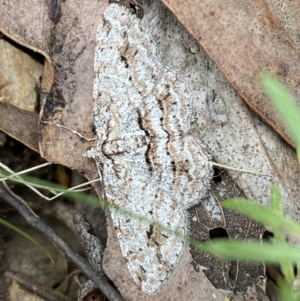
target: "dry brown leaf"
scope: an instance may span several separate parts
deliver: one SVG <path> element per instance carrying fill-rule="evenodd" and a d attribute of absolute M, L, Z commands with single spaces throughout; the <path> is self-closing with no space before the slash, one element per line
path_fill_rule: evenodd
<path fill-rule="evenodd" d="M 29 278 L 36 279 L 39 283 L 49 287 L 55 286 L 58 282 L 63 280 L 68 271 L 68 262 L 66 256 L 51 242 L 39 231 L 28 226 L 25 221 L 20 221 L 18 216 L 15 218 L 9 218 L 15 226 L 19 227 L 29 235 L 33 237 L 47 249 L 53 258 L 54 262 L 52 263 L 45 253 L 38 248 L 27 239 L 20 235 L 13 233 L 8 230 L 6 235 L 10 235 L 10 240 L 5 242 L 4 247 L 4 253 L 5 255 L 1 264 L 6 267 L 6 270 L 16 271 Z M 12 301 L 29 300 L 45 300 L 41 298 L 34 299 L 34 294 L 8 280 L 5 284 L 6 284 L 7 293 Z M 58 224 L 54 226 L 56 231 L 66 231 L 66 228 L 62 229 L 61 225 Z M 0 277 L 1 282 L 3 283 L 4 273 Z"/>
<path fill-rule="evenodd" d="M 290 147 L 268 126 L 255 114 L 253 114 L 229 84 L 214 63 L 208 59 L 202 48 L 198 46 L 196 41 L 178 23 L 177 19 L 153 1 L 153 12 L 149 20 L 154 38 L 160 50 L 163 54 L 167 66 L 172 69 L 180 70 L 181 74 L 180 80 L 186 84 L 192 94 L 198 117 L 197 121 L 198 125 L 200 141 L 206 145 L 215 162 L 235 168 L 266 173 L 270 177 L 228 170 L 230 175 L 238 186 L 242 189 L 247 198 L 254 200 L 268 206 L 270 195 L 270 187 L 273 182 L 279 185 L 284 197 L 284 213 L 300 223 L 300 209 L 298 205 L 298 197 L 300 193 L 300 170 L 294 150 Z"/>
<path fill-rule="evenodd" d="M 0 31 L 8 37 L 18 43 L 32 50 L 40 53 L 51 62 L 51 58 L 49 46 L 52 42 L 53 29 L 54 25 L 54 21 L 58 21 L 58 17 L 52 12 L 59 9 L 60 1 L 44 1 L 35 0 L 31 1 L 21 1 L 16 0 L 10 1 L 1 0 L 0 3 L 1 10 Z M 52 2 L 57 4 L 56 8 L 50 7 Z"/>
<path fill-rule="evenodd" d="M 43 55 L 45 58 L 45 66 L 40 87 L 42 92 L 47 93 L 50 91 L 54 80 L 54 70 L 51 61 L 50 46 L 52 39 L 53 29 L 55 24 L 58 20 L 60 8 L 60 1 L 54 2 L 48 1 L 23 1 L 21 4 L 19 0 L 8 1 L 0 0 L 1 11 L 0 26 L 0 31 L 6 36 L 17 43 Z M 27 115 L 32 115 L 25 112 L 23 116 L 14 108 L 4 105 L 0 112 L 1 116 L 0 127 L 5 132 L 34 150 L 38 151 L 37 139 L 38 141 L 38 129 L 35 117 L 30 121 Z M 24 134 L 24 128 L 29 129 Z M 24 76 L 21 72 L 18 76 Z M 24 104 L 20 105 L 24 108 Z M 55 2 L 55 7 L 52 6 Z"/>
<path fill-rule="evenodd" d="M 291 92 L 300 105 L 300 93 L 299 78 L 300 72 L 299 57 L 299 50 L 295 44 L 299 44 L 299 25 L 298 18 L 300 10 L 299 1 L 264 1 L 260 0 L 250 1 L 237 0 L 221 1 L 207 0 L 203 1 L 185 0 L 162 0 L 204 49 L 236 90 L 244 101 L 275 129 L 288 143 L 293 144 L 290 137 L 278 115 L 263 91 L 259 75 L 261 71 L 266 70 L 277 76 L 280 80 Z"/>
<path fill-rule="evenodd" d="M 43 64 L 29 54 L 32 51 L 25 52 L 23 48 L 16 45 L 6 38 L 0 38 L 0 59 L 1 63 L 0 78 L 0 129 L 29 147 L 38 152 L 38 133 L 37 129 L 38 115 L 35 111 L 39 104 L 38 99 L 39 99 L 40 79 L 43 73 Z"/>
<path fill-rule="evenodd" d="M 25 111 L 18 108 L 9 104 L 0 102 L 0 129 L 9 135 L 13 137 L 24 144 L 28 147 L 37 152 L 39 152 L 39 142 L 37 129 L 38 119 L 38 113 L 34 112 Z"/>
<path fill-rule="evenodd" d="M 40 1 L 36 0 L 32 1 L 22 1 L 21 3 L 17 0 L 9 1 L 1 0 L 0 5 L 2 14 L 0 21 L 0 31 L 15 42 L 43 55 L 45 58 L 45 67 L 41 85 L 41 91 L 46 93 L 50 92 L 54 79 L 54 70 L 51 58 L 50 48 L 55 30 L 55 24 L 59 21 L 61 14 L 61 1 L 53 1 L 49 0 L 45 1 Z"/>
<path fill-rule="evenodd" d="M 228 238 L 233 239 L 237 238 L 251 241 L 256 240 L 260 240 L 266 230 L 263 226 L 249 219 L 243 215 L 237 212 L 223 208 L 221 200 L 240 197 L 245 197 L 241 190 L 235 184 L 233 180 L 229 177 L 227 173 L 222 172 L 212 184 L 212 191 L 207 199 L 203 200 L 199 205 L 195 206 L 189 210 L 191 219 L 190 226 L 190 235 L 195 239 L 202 242 L 207 242 L 216 238 Z M 247 288 L 259 283 L 264 289 L 264 282 L 259 280 L 265 278 L 265 268 L 263 264 L 228 260 L 214 257 L 207 253 L 202 254 L 193 250 L 193 264 L 196 270 L 202 269 L 205 274 L 215 287 L 226 291 L 245 292 Z"/>
<path fill-rule="evenodd" d="M 1 63 L 0 76 L 0 102 L 5 102 L 15 106 L 21 109 L 33 112 L 38 104 L 38 92 L 40 89 L 40 79 L 43 73 L 44 68 L 42 63 L 34 59 L 28 54 L 24 52 L 24 49 L 20 49 L 15 45 L 6 39 L 0 39 L 0 59 Z"/>
<path fill-rule="evenodd" d="M 51 47 L 52 59 L 55 70 L 55 83 L 51 92 L 47 97 L 47 101 L 40 114 L 41 120 L 62 125 L 72 130 L 78 131 L 84 136 L 88 138 L 93 138 L 93 118 L 92 109 L 93 101 L 92 94 L 94 73 L 93 68 L 95 41 L 96 33 L 99 21 L 104 10 L 107 5 L 104 1 L 90 1 L 88 6 L 82 5 L 81 1 L 74 0 L 62 4 L 61 9 L 61 16 L 59 21 L 56 25 L 56 37 Z M 95 177 L 97 172 L 94 163 L 82 157 L 84 152 L 95 142 L 88 142 L 83 139 L 79 140 L 75 134 L 67 130 L 54 125 L 40 123 L 40 130 L 41 136 L 40 147 L 41 155 L 49 161 L 55 161 L 84 173 L 90 178 Z"/>

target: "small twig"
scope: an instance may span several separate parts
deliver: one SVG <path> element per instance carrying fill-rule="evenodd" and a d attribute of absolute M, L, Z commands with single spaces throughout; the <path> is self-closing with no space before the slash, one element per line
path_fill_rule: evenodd
<path fill-rule="evenodd" d="M 101 265 L 103 249 L 99 238 L 94 235 L 94 231 L 92 227 L 89 222 L 85 219 L 81 213 L 74 214 L 73 220 L 76 230 L 80 238 L 85 249 L 85 253 L 87 258 L 89 262 L 95 269 L 95 270 L 101 274 L 103 274 Z M 82 285 L 78 293 L 78 300 L 82 301 L 87 299 L 87 297 L 92 295 L 94 299 L 99 299 L 104 296 L 99 291 L 91 280 L 89 280 Z"/>
<path fill-rule="evenodd" d="M 260 175 L 273 177 L 272 176 L 271 174 L 267 174 L 258 172 L 251 170 L 240 169 L 224 165 L 213 162 L 212 161 L 212 165 L 215 166 L 221 167 L 227 169 L 243 172 L 248 173 Z"/>
<path fill-rule="evenodd" d="M 77 253 L 64 241 L 58 236 L 56 234 L 52 228 L 50 227 L 40 219 L 38 218 L 29 210 L 24 201 L 10 190 L 5 182 L 1 182 L 0 185 L 0 192 L 1 196 L 6 202 L 12 206 L 24 217 L 28 224 L 37 229 L 43 233 L 64 252 L 68 258 L 74 262 L 86 275 L 90 279 L 92 280 L 108 299 L 112 301 L 122 301 L 124 300 L 120 295 L 108 282 L 103 275 L 99 275 L 88 263 L 86 260 Z"/>
<path fill-rule="evenodd" d="M 24 184 L 38 195 L 48 201 L 51 201 L 66 193 L 70 191 L 74 191 L 79 192 L 86 190 L 90 188 L 77 189 L 88 185 L 89 185 L 100 180 L 100 178 L 87 182 L 78 185 L 70 188 L 65 191 L 58 193 L 50 189 L 48 191 L 55 195 L 54 196 L 50 198 L 44 195 L 34 187 L 26 183 L 26 181 L 20 177 L 19 176 L 19 175 L 24 174 L 37 169 L 40 168 L 53 164 L 53 163 L 49 162 L 36 166 L 32 168 L 21 171 L 17 173 L 16 173 L 8 167 L 0 162 L 0 167 L 12 174 L 12 175 L 2 178 L 0 178 L 0 182 L 11 179 L 16 178 L 21 180 L 24 181 Z"/>
<path fill-rule="evenodd" d="M 44 164 L 39 165 L 29 169 L 23 170 L 17 173 L 15 173 L 8 167 L 2 163 L 0 161 L 0 166 L 5 170 L 12 174 L 10 176 L 6 177 L 0 179 L 0 182 L 5 181 L 10 179 L 15 178 L 22 180 L 23 180 L 19 175 L 38 169 L 52 164 L 51 162 L 48 162 Z M 41 196 L 41 193 L 34 187 L 25 183 L 23 184 L 25 185 L 37 194 Z M 51 190 L 49 191 L 53 193 Z"/>
<path fill-rule="evenodd" d="M 14 173 L 13 174 L 5 178 L 0 179 L 0 182 L 3 181 L 7 180 L 11 178 L 16 177 L 22 174 L 24 174 L 37 169 L 42 168 L 50 165 L 54 163 L 50 162 L 47 162 L 43 164 L 37 166 L 15 173 L 5 165 L 4 164 L 0 162 L 0 166 L 4 169 L 12 173 Z"/>
<path fill-rule="evenodd" d="M 5 276 L 16 281 L 30 291 L 35 293 L 45 299 L 49 301 L 72 301 L 72 299 L 58 291 L 51 288 L 43 285 L 35 281 L 29 279 L 24 275 L 11 271 L 6 271 Z"/>
<path fill-rule="evenodd" d="M 102 274 L 103 274 L 101 265 L 103 250 L 102 245 L 99 238 L 98 237 L 94 235 L 94 231 L 91 225 L 81 213 L 76 213 L 73 218 L 73 223 L 74 221 L 75 228 L 80 238 L 85 249 L 85 253 L 87 258 L 88 258 L 89 263 L 94 267 L 96 271 Z"/>
<path fill-rule="evenodd" d="M 89 181 L 90 182 L 86 182 L 70 188 L 63 192 L 61 192 L 55 195 L 54 197 L 50 198 L 47 197 L 43 195 L 43 198 L 48 199 L 46 200 L 51 201 L 60 196 L 70 191 L 74 191 L 78 192 L 85 191 L 90 188 L 80 189 L 78 189 L 78 188 L 86 186 L 91 184 L 100 180 L 100 178 L 97 178 L 97 179 Z"/>
<path fill-rule="evenodd" d="M 76 230 L 80 238 L 85 249 L 85 253 L 87 258 L 89 262 L 95 269 L 95 270 L 101 274 L 103 274 L 101 265 L 103 249 L 99 238 L 94 235 L 94 231 L 91 225 L 81 213 L 74 214 L 73 220 Z M 86 300 L 86 297 L 92 294 L 94 299 L 100 298 L 102 296 L 101 292 L 97 292 L 95 285 L 89 280 L 82 285 L 79 291 L 78 296 L 78 300 Z"/>
<path fill-rule="evenodd" d="M 56 124 L 51 122 L 43 121 L 39 121 L 42 123 L 47 124 L 54 125 L 61 128 L 65 129 L 75 134 L 81 138 L 86 140 L 87 141 L 95 141 L 97 138 L 96 137 L 92 138 L 88 138 L 84 136 L 80 133 L 78 131 L 72 130 L 65 126 L 58 124 Z"/>
<path fill-rule="evenodd" d="M 234 170 L 242 172 L 260 175 L 265 176 L 269 176 L 271 177 L 272 175 L 254 171 L 253 170 L 241 169 L 228 166 L 220 164 L 213 162 L 209 162 L 214 166 L 216 166 L 221 167 L 227 169 Z M 70 129 L 69 128 L 59 124 L 56 124 L 51 122 L 43 121 L 39 121 L 46 124 L 56 125 L 54 126 L 56 126 L 67 130 L 75 134 L 81 138 L 85 139 L 87 141 L 94 141 L 98 138 L 88 138 L 84 136 L 78 132 Z M 200 144 L 195 140 L 197 145 L 201 145 Z M 139 1 L 134 1 L 135 4 L 139 3 L 137 2 Z M 132 135 L 130 134 L 129 134 L 127 135 Z M 127 0 L 126 3 L 128 2 Z"/>

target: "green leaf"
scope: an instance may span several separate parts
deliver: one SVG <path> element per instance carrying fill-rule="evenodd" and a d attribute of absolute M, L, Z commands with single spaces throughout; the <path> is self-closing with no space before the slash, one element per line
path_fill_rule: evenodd
<path fill-rule="evenodd" d="M 277 79 L 266 72 L 263 72 L 261 75 L 262 83 L 264 87 L 266 93 L 270 98 L 275 107 L 279 113 L 293 139 L 294 140 L 298 151 L 300 144 L 300 111 L 299 107 L 298 107 L 290 94 L 286 89 Z"/>
<path fill-rule="evenodd" d="M 48 256 L 52 263 L 54 263 L 53 259 L 49 251 L 43 246 L 33 238 L 31 236 L 24 232 L 22 230 L 15 226 L 5 220 L 1 218 L 0 219 L 0 223 L 18 233 L 27 239 L 39 248 Z"/>

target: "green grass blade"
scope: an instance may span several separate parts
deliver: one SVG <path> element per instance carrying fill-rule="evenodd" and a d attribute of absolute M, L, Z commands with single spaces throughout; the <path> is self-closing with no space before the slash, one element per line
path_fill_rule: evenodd
<path fill-rule="evenodd" d="M 67 191 L 66 195 L 75 199 L 76 200 L 101 207 L 105 209 L 115 210 L 120 214 L 141 220 L 147 224 L 151 224 L 156 227 L 173 235 L 175 235 L 190 243 L 199 250 L 209 251 L 208 245 L 203 246 L 199 243 L 192 239 L 175 232 L 146 218 L 141 217 L 133 213 L 103 201 L 95 197 L 90 197 L 83 193 L 71 191 Z M 252 246 L 247 243 L 247 245 L 243 240 L 242 247 L 252 251 L 252 254 L 256 254 L 256 256 L 252 257 L 250 255 L 246 258 L 257 261 L 278 262 L 284 263 L 293 261 L 297 263 L 300 262 L 299 253 L 298 249 L 286 249 L 292 247 L 286 246 L 280 247 L 282 254 L 274 253 L 274 244 L 269 246 L 269 251 L 263 256 L 259 248 L 261 248 L 261 244 L 253 243 Z M 238 199 L 224 202 L 228 204 L 228 206 L 233 205 L 232 207 L 249 208 L 253 211 L 252 216 L 259 215 L 261 212 L 263 217 L 269 217 L 274 210 L 272 210 L 256 203 Z M 36 187 L 42 187 L 45 189 L 52 189 L 58 191 L 65 191 L 67 190 L 58 185 L 30 177 L 31 176 L 24 176 L 22 182 L 26 181 L 26 183 Z M 300 236 L 300 226 L 291 221 L 286 219 L 277 213 L 277 214 L 268 224 L 273 225 L 277 222 L 282 222 L 284 226 L 288 227 L 292 224 L 298 232 Z M 230 258 L 242 258 L 241 254 L 244 254 L 244 249 L 237 249 L 234 253 L 232 245 L 237 242 L 226 242 L 231 244 L 229 251 Z M 209 244 L 210 249 L 216 244 Z M 217 245 L 217 250 L 222 250 Z M 273 252 L 274 256 L 269 256 Z M 20 179 L 16 179 L 17 183 Z M 265 221 L 262 217 L 260 219 Z M 216 255 L 221 254 L 217 252 Z"/>
<path fill-rule="evenodd" d="M 287 90 L 277 79 L 266 72 L 263 72 L 261 75 L 262 83 L 264 87 L 266 93 L 270 98 L 275 107 L 279 113 L 293 139 L 294 140 L 298 151 L 300 144 L 300 110 L 293 99 L 291 95 Z"/>
<path fill-rule="evenodd" d="M 283 217 L 283 211 L 282 198 L 279 187 L 278 186 L 273 184 L 271 187 L 271 200 L 270 198 L 271 209 L 278 214 Z M 293 265 L 289 263 L 286 263 L 281 265 L 281 270 L 283 274 L 286 281 L 290 284 L 292 284 L 295 278 L 294 274 Z M 272 228 L 274 236 L 274 242 L 276 247 L 278 243 L 281 244 L 287 244 L 285 235 L 281 232 L 279 227 L 277 226 Z"/>
<path fill-rule="evenodd" d="M 18 233 L 31 242 L 35 245 L 48 256 L 52 263 L 54 263 L 53 259 L 49 251 L 43 246 L 33 238 L 31 236 L 24 232 L 22 230 L 15 226 L 5 220 L 1 218 L 0 219 L 0 223 Z"/>
<path fill-rule="evenodd" d="M 271 200 L 270 198 L 271 209 L 273 210 L 282 216 L 283 216 L 283 212 L 282 199 L 281 193 L 279 188 L 277 185 L 273 184 L 271 187 Z"/>
<path fill-rule="evenodd" d="M 231 199 L 224 201 L 222 201 L 222 205 L 227 208 L 235 210 L 245 215 L 250 218 L 255 220 L 265 225 L 274 228 L 279 227 L 279 230 L 286 235 L 290 235 L 299 240 L 300 240 L 300 225 L 293 221 L 283 216 L 276 211 L 271 208 L 268 208 L 260 204 L 244 199 L 240 199 Z"/>
<path fill-rule="evenodd" d="M 41 189 L 49 190 L 53 188 L 56 192 L 62 192 L 66 191 L 66 188 L 61 185 L 56 184 L 43 180 L 30 176 L 25 175 L 27 176 L 23 176 L 13 177 L 8 180 L 12 181 L 17 183 L 31 185 L 34 187 Z M 13 175 L 13 173 L 11 173 L 1 168 L 0 169 L 0 179 L 2 178 L 6 178 Z"/>
<path fill-rule="evenodd" d="M 189 241 L 190 239 L 189 237 L 181 234 L 181 233 L 154 221 L 150 219 L 139 215 L 133 212 L 110 203 L 104 200 L 100 200 L 96 197 L 91 196 L 81 192 L 68 190 L 60 185 L 55 184 L 47 181 L 42 180 L 29 176 L 22 176 L 22 179 L 18 178 L 12 178 L 9 180 L 15 182 L 30 185 L 37 188 L 49 190 L 50 189 L 57 192 L 64 192 L 64 196 L 69 197 L 73 199 L 90 205 L 99 207 L 106 210 L 107 209 L 118 213 L 127 217 L 133 218 L 142 222 L 146 224 L 151 225 L 156 228 L 167 233 L 178 237 L 184 241 Z M 6 177 L 10 174 L 5 171 L 0 169 L 0 177 Z"/>
<path fill-rule="evenodd" d="M 281 282 L 278 283 L 279 290 L 280 300 L 285 301 L 300 301 L 300 299 L 299 295 L 296 294 L 286 282 L 281 281 Z"/>
<path fill-rule="evenodd" d="M 213 242 L 206 243 L 195 247 L 200 251 L 208 252 L 213 255 L 224 258 L 229 259 L 242 259 L 248 261 L 285 264 L 288 263 L 296 263 L 300 262 L 300 254 L 299 249 L 286 244 L 282 244 L 278 243 L 276 246 L 272 243 L 266 243 L 241 240 L 218 239 L 214 239 Z"/>

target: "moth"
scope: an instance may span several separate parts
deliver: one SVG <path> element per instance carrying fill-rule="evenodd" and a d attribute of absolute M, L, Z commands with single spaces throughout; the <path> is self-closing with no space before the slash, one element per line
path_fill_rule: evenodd
<path fill-rule="evenodd" d="M 193 111 L 189 93 L 184 84 L 180 82 L 180 76 L 165 66 L 160 54 L 150 34 L 142 28 L 140 21 L 125 8 L 116 4 L 111 4 L 105 12 L 98 29 L 94 65 L 95 76 L 93 89 L 94 107 L 94 119 L 97 136 L 96 146 L 85 155 L 94 159 L 101 168 L 102 177 L 106 199 L 110 203 L 145 218 L 156 222 L 166 228 L 183 235 L 188 234 L 188 218 L 186 209 L 199 202 L 207 192 L 212 174 L 209 158 L 193 137 L 192 117 Z M 186 246 L 180 237 L 172 235 L 167 230 L 160 230 L 142 221 L 112 210 L 111 214 L 121 249 L 129 271 L 136 284 L 147 294 L 155 294 L 174 271 Z"/>

